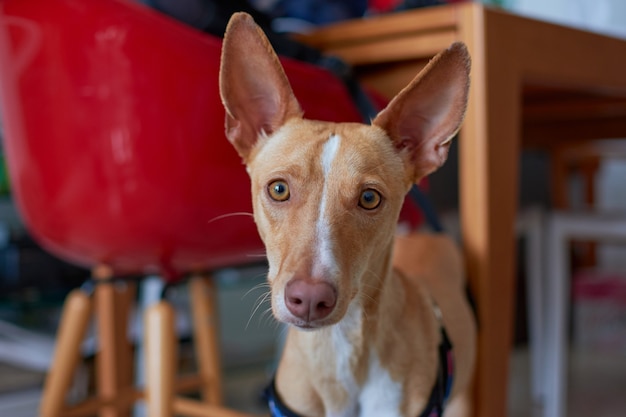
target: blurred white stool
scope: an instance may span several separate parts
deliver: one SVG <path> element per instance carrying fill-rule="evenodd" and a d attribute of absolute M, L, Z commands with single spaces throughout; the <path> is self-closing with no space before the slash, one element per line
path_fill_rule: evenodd
<path fill-rule="evenodd" d="M 538 409 L 543 411 L 544 401 L 544 358 L 546 350 L 545 343 L 545 328 L 544 323 L 546 313 L 544 271 L 545 261 L 544 257 L 545 235 L 544 225 L 545 209 L 534 207 L 522 211 L 518 217 L 517 225 L 517 234 L 524 238 L 525 256 L 523 260 L 525 268 L 527 312 L 530 358 L 530 380 L 531 396 L 533 411 L 531 415 L 535 417 Z"/>
<path fill-rule="evenodd" d="M 520 216 L 519 232 L 526 237 L 527 296 L 531 359 L 531 390 L 533 402 L 541 407 L 543 417 L 564 417 L 566 413 L 566 405 L 568 345 L 568 315 L 570 303 L 571 272 L 569 266 L 569 243 L 575 239 L 580 239 L 605 242 L 617 241 L 626 242 L 626 214 L 556 212 L 544 212 L 539 209 L 530 209 Z"/>

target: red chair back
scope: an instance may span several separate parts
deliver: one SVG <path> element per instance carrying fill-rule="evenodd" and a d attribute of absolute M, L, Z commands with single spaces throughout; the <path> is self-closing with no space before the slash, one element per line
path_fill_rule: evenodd
<path fill-rule="evenodd" d="M 5 150 L 14 197 L 29 230 L 42 246 L 63 259 L 85 266 L 106 263 L 120 272 L 158 272 L 170 276 L 194 269 L 209 269 L 258 261 L 264 251 L 251 216 L 238 214 L 251 212 L 249 181 L 243 165 L 223 134 L 224 113 L 217 89 L 221 42 L 140 5 L 114 0 L 5 0 L 0 5 L 0 96 L 5 132 Z M 302 63 L 284 60 L 285 69 L 308 118 L 335 121 L 357 121 L 361 120 L 342 83 L 325 71 Z"/>

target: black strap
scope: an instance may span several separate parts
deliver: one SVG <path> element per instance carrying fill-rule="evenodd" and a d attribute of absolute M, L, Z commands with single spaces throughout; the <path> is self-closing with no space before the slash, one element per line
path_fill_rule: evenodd
<path fill-rule="evenodd" d="M 432 389 L 428 403 L 424 410 L 419 417 L 443 416 L 444 405 L 448 395 L 447 388 L 449 383 L 448 366 L 449 368 L 448 355 L 451 351 L 453 347 L 449 339 L 445 328 L 441 327 L 441 342 L 439 346 L 439 364 L 437 372 L 437 379 Z"/>
<path fill-rule="evenodd" d="M 436 211 L 430 200 L 426 195 L 417 185 L 413 185 L 410 190 L 409 195 L 412 200 L 422 211 L 425 217 L 426 221 L 434 232 L 439 233 L 443 232 L 444 230 Z"/>
<path fill-rule="evenodd" d="M 315 64 L 324 68 L 332 73 L 343 82 L 361 116 L 364 123 L 369 124 L 376 116 L 380 110 L 373 103 L 369 96 L 365 92 L 360 84 L 353 75 L 352 67 L 340 58 L 335 56 L 325 55 L 321 55 Z"/>

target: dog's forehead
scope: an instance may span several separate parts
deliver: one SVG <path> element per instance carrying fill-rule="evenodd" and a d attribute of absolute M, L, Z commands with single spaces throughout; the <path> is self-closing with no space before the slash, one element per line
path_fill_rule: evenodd
<path fill-rule="evenodd" d="M 303 170 L 311 172 L 323 169 L 329 170 L 329 166 L 324 167 L 324 158 L 327 165 L 331 164 L 334 170 L 338 168 L 345 171 L 364 172 L 385 171 L 389 169 L 398 169 L 402 166 L 401 159 L 383 130 L 374 126 L 355 123 L 336 123 L 313 121 L 299 119 L 286 124 L 266 141 L 254 158 L 252 165 L 258 166 L 263 165 L 262 171 L 267 172 L 269 165 L 274 170 L 279 170 L 284 167 L 296 164 Z"/>

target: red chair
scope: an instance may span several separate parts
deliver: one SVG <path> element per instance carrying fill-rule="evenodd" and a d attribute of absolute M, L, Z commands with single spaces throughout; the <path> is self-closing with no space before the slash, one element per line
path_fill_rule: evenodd
<path fill-rule="evenodd" d="M 5 130 L 4 144 L 14 199 L 30 232 L 44 248 L 63 259 L 92 268 L 96 288 L 94 297 L 78 289 L 70 294 L 64 308 L 54 360 L 45 384 L 41 415 L 46 417 L 94 415 L 123 416 L 135 400 L 144 396 L 151 417 L 178 414 L 224 416 L 238 415 L 222 407 L 215 327 L 211 324 L 213 287 L 207 273 L 218 268 L 253 262 L 263 250 L 251 217 L 237 214 L 251 212 L 249 181 L 242 164 L 222 133 L 224 116 L 218 92 L 218 76 L 221 41 L 187 27 L 142 6 L 118 0 L 4 0 L 0 2 L 0 101 Z M 192 273 L 192 304 L 195 321 L 194 337 L 198 350 L 199 376 L 175 379 L 175 335 L 172 309 L 164 301 L 151 309 L 146 316 L 147 384 L 143 392 L 132 385 L 130 347 L 126 337 L 127 314 L 133 299 L 133 285 L 121 289 L 111 283 L 114 277 L 157 272 L 170 282 Z M 310 119 L 357 121 L 361 120 L 342 84 L 325 71 L 296 61 L 283 61 L 294 90 Z M 99 325 L 98 396 L 84 403 L 69 407 L 63 401 L 80 354 L 79 348 L 94 306 Z M 202 391 L 204 403 L 190 401 L 175 394 L 193 389 Z"/>

